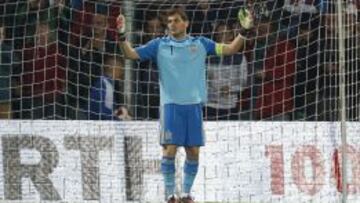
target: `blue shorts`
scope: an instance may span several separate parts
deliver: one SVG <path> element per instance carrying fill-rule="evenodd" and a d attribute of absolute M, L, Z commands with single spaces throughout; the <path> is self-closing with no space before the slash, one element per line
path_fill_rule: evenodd
<path fill-rule="evenodd" d="M 202 104 L 181 105 L 175 104 L 166 104 L 160 108 L 160 145 L 175 145 L 188 147 L 197 146 L 204 146 L 205 140 L 205 134 L 203 129 L 202 108 Z"/>

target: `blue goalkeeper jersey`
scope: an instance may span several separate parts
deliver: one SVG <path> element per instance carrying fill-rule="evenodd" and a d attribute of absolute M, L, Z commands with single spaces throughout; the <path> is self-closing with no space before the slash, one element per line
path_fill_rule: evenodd
<path fill-rule="evenodd" d="M 157 65 L 159 70 L 160 90 L 160 101 L 161 105 L 173 103 L 174 104 L 190 104 L 205 103 L 207 99 L 206 74 L 206 57 L 209 55 L 216 55 L 216 43 L 208 38 L 187 36 L 182 40 L 177 40 L 170 36 L 164 36 L 166 37 L 157 38 L 150 41 L 146 44 L 135 49 L 139 56 L 141 61 L 148 60 L 154 61 Z"/>

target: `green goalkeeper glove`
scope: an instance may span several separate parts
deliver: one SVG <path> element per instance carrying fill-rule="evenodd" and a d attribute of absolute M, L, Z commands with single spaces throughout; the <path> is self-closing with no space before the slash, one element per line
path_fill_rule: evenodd
<path fill-rule="evenodd" d="M 241 26 L 240 33 L 244 38 L 249 38 L 252 33 L 253 35 L 252 29 L 253 31 L 255 18 L 252 12 L 247 8 L 241 8 L 238 13 L 238 19 Z"/>
<path fill-rule="evenodd" d="M 117 18 L 116 21 L 116 25 L 118 33 L 118 41 L 122 41 L 122 42 L 126 40 L 126 25 L 125 27 L 126 23 L 125 18 L 121 13 Z"/>

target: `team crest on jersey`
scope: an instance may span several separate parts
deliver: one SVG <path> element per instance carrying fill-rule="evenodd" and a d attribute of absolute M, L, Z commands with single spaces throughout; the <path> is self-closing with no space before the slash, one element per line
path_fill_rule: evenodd
<path fill-rule="evenodd" d="M 191 53 L 195 53 L 198 49 L 198 47 L 194 44 L 192 45 L 191 46 L 190 44 L 189 49 Z"/>

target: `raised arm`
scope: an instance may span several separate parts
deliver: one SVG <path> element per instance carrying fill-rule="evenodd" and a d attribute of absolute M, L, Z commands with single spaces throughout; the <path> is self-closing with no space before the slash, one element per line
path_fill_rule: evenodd
<path fill-rule="evenodd" d="M 246 39 L 239 34 L 230 44 L 219 44 L 216 46 L 220 46 L 219 49 L 222 49 L 220 53 L 222 54 L 220 55 L 232 55 L 236 53 L 244 48 L 245 40 Z"/>
<path fill-rule="evenodd" d="M 220 49 L 219 52 L 222 55 L 232 55 L 236 53 L 240 50 L 244 49 L 246 40 L 247 40 L 249 34 L 251 29 L 254 27 L 254 17 L 250 10 L 245 8 L 243 8 L 239 10 L 238 15 L 238 19 L 240 24 L 242 28 L 243 33 L 238 34 L 233 41 L 229 44 L 218 44 L 216 49 Z"/>
<path fill-rule="evenodd" d="M 140 58 L 139 56 L 135 50 L 129 42 L 125 40 L 126 41 L 119 41 L 119 46 L 122 51 L 122 54 L 123 52 L 125 58 L 135 60 L 141 59 Z"/>
<path fill-rule="evenodd" d="M 116 23 L 118 32 L 118 36 L 119 46 L 123 53 L 125 58 L 136 60 L 141 58 L 139 56 L 137 53 L 130 43 L 126 40 L 126 35 L 125 18 L 121 13 L 117 18 Z"/>

